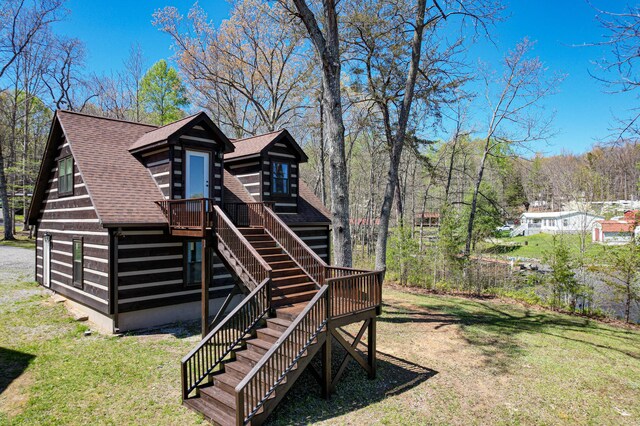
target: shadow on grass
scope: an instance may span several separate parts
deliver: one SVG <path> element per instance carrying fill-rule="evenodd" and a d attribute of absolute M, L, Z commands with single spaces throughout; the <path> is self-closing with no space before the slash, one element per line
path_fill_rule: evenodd
<path fill-rule="evenodd" d="M 36 356 L 31 354 L 0 347 L 0 395 L 8 388 L 10 384 L 24 372 L 32 360 Z"/>
<path fill-rule="evenodd" d="M 634 343 L 639 340 L 636 334 L 624 329 L 607 328 L 602 327 L 586 318 L 564 316 L 552 313 L 527 309 L 508 311 L 495 304 L 477 300 L 456 299 L 452 304 L 428 303 L 413 310 L 399 309 L 396 305 L 386 309 L 379 321 L 393 324 L 414 323 L 432 324 L 434 330 L 457 324 L 461 329 L 463 338 L 481 351 L 486 366 L 493 368 L 496 373 L 507 373 L 513 361 L 527 352 L 527 343 L 518 337 L 523 334 L 540 334 L 581 344 L 594 348 L 607 350 L 640 360 L 640 350 L 633 350 Z"/>
<path fill-rule="evenodd" d="M 327 401 L 321 398 L 321 387 L 307 368 L 302 374 L 269 418 L 267 424 L 272 425 L 299 425 L 331 419 L 366 407 L 376 403 L 388 397 L 399 395 L 410 390 L 438 374 L 437 371 L 385 353 L 377 352 L 377 377 L 373 380 L 368 379 L 366 373 L 355 361 L 351 360 L 341 380 L 337 383 L 335 391 Z M 344 354 L 336 344 L 334 348 L 333 358 L 335 371 Z M 320 372 L 320 357 L 316 356 L 311 365 Z"/>
<path fill-rule="evenodd" d="M 497 244 L 482 250 L 483 253 L 488 254 L 506 254 L 511 253 L 521 248 L 523 246 L 521 245 L 501 245 Z"/>

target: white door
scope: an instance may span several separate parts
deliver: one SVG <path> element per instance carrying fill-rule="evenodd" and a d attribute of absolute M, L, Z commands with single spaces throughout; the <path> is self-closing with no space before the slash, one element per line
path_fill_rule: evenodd
<path fill-rule="evenodd" d="M 185 198 L 209 198 L 209 153 L 194 151 L 186 151 L 186 179 Z"/>
<path fill-rule="evenodd" d="M 46 287 L 50 287 L 51 263 L 51 235 L 45 234 L 43 238 L 43 285 Z"/>

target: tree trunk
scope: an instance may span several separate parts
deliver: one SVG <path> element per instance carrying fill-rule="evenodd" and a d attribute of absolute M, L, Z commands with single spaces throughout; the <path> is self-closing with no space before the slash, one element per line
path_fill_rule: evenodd
<path fill-rule="evenodd" d="M 477 178 L 475 183 L 469 218 L 468 220 L 467 233 L 464 255 L 468 258 L 470 254 L 472 241 L 474 223 L 476 211 L 478 197 L 485 167 L 486 160 L 488 155 L 488 148 L 490 143 L 490 139 L 487 139 L 482 159 L 480 165 Z"/>
<path fill-rule="evenodd" d="M 399 115 L 397 131 L 391 148 L 389 169 L 380 217 L 380 222 L 376 245 L 375 267 L 379 270 L 386 269 L 386 259 L 388 232 L 391 209 L 395 190 L 398 180 L 398 172 L 402 150 L 404 145 L 410 110 L 413 99 L 416 78 L 420 62 L 426 4 L 426 0 L 418 0 L 416 15 L 415 29 L 413 35 L 411 60 L 405 85 L 404 96 Z"/>
<path fill-rule="evenodd" d="M 321 84 L 321 92 L 319 101 L 320 117 L 320 187 L 321 197 L 323 205 L 327 205 L 326 192 L 326 166 L 324 132 L 324 112 L 323 103 L 324 93 L 323 84 Z"/>
<path fill-rule="evenodd" d="M 2 202 L 2 206 L 4 226 L 4 240 L 15 240 L 13 233 L 11 210 L 9 203 L 8 190 L 6 176 L 5 171 L 3 154 L 2 147 L 2 141 L 0 141 L 0 201 Z"/>
<path fill-rule="evenodd" d="M 323 0 L 324 15 L 323 23 L 325 30 L 323 34 L 315 16 L 308 6 L 306 0 L 292 0 L 308 32 L 322 66 L 322 82 L 324 90 L 323 107 L 327 114 L 324 138 L 329 150 L 329 172 L 330 182 L 334 256 L 336 264 L 343 266 L 352 266 L 352 251 L 349 218 L 349 202 L 348 181 L 345 152 L 344 126 L 342 112 L 340 78 L 341 67 L 340 58 L 337 14 L 335 0 Z"/>

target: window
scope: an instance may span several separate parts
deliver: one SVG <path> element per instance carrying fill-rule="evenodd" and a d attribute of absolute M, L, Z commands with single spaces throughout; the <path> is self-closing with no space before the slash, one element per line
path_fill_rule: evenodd
<path fill-rule="evenodd" d="M 567 227 L 569 226 L 569 222 L 568 219 L 563 219 L 562 223 L 563 225 L 563 227 Z"/>
<path fill-rule="evenodd" d="M 68 195 L 73 193 L 73 183 L 74 179 L 73 166 L 73 158 L 70 156 L 60 160 L 58 164 L 58 195 Z"/>
<path fill-rule="evenodd" d="M 186 252 L 185 259 L 186 263 L 185 268 L 185 281 L 186 285 L 199 285 L 201 282 L 202 260 L 202 243 L 199 241 L 188 241 L 186 244 Z"/>
<path fill-rule="evenodd" d="M 73 239 L 73 285 L 76 287 L 83 288 L 83 242 L 81 238 Z"/>
<path fill-rule="evenodd" d="M 289 194 L 289 164 L 281 162 L 272 162 L 271 172 L 272 180 L 272 184 L 271 193 L 274 195 L 285 195 Z"/>

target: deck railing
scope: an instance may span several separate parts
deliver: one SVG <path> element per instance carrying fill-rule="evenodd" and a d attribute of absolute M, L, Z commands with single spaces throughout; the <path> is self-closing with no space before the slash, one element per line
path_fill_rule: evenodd
<path fill-rule="evenodd" d="M 214 211 L 216 215 L 216 223 L 215 232 L 218 238 L 218 242 L 222 244 L 228 250 L 229 254 L 235 258 L 239 265 L 252 278 L 254 286 L 266 279 L 271 279 L 272 269 L 268 264 L 258 253 L 255 249 L 238 230 L 231 221 L 220 208 L 219 206 L 214 206 Z"/>
<path fill-rule="evenodd" d="M 156 201 L 167 220 L 170 229 L 175 229 L 196 231 L 200 230 L 204 236 L 207 228 L 213 227 L 213 212 L 214 200 L 207 198 L 193 198 L 195 199 L 175 200 L 166 200 Z"/>
<path fill-rule="evenodd" d="M 357 272 L 350 275 L 343 275 L 333 278 L 328 278 L 327 282 L 329 290 L 328 298 L 329 304 L 329 317 L 334 318 L 349 315 L 380 306 L 382 297 L 381 291 L 382 287 L 382 274 L 378 271 L 366 271 L 365 273 Z"/>
<path fill-rule="evenodd" d="M 259 227 L 263 226 L 263 206 L 271 207 L 274 203 L 262 202 L 255 202 L 253 203 L 225 203 L 224 208 L 230 218 L 236 226 L 243 227 Z"/>
<path fill-rule="evenodd" d="M 191 393 L 228 357 L 233 350 L 238 348 L 251 331 L 269 310 L 269 293 L 270 279 L 265 279 L 235 308 L 190 352 L 181 361 L 182 367 L 181 372 L 182 394 L 183 400 L 188 398 Z"/>
<path fill-rule="evenodd" d="M 326 298 L 328 287 L 324 285 L 277 341 L 254 367 L 236 387 L 236 421 L 237 425 L 247 424 L 286 378 L 288 373 L 294 368 L 311 344 L 315 343 L 327 323 L 327 313 Z"/>

